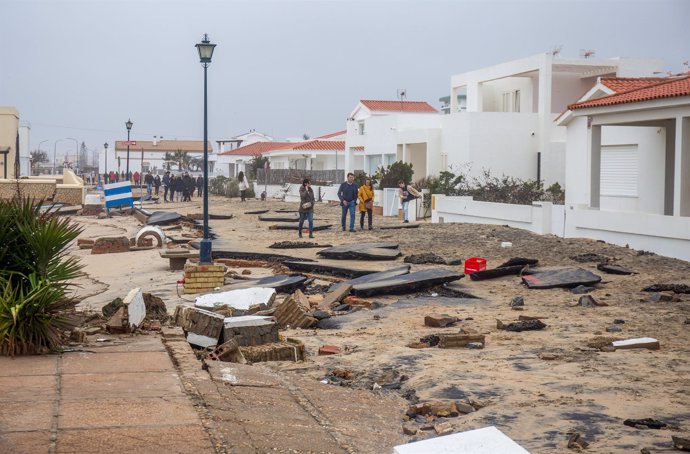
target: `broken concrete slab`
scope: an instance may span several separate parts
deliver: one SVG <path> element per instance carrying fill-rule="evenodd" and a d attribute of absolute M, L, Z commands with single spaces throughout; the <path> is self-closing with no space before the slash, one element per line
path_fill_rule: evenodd
<path fill-rule="evenodd" d="M 534 330 L 539 330 L 543 329 L 548 325 L 546 325 L 538 319 L 532 319 L 530 320 L 520 320 L 520 321 L 511 323 L 506 325 L 501 321 L 497 319 L 497 329 L 509 331 L 514 332 L 518 332 Z"/>
<path fill-rule="evenodd" d="M 233 218 L 233 214 L 219 214 L 209 213 L 209 219 L 214 220 L 228 220 Z"/>
<path fill-rule="evenodd" d="M 163 225 L 172 223 L 178 221 L 184 217 L 178 213 L 174 212 L 162 211 L 155 211 L 148 217 L 147 222 L 148 225 Z"/>
<path fill-rule="evenodd" d="M 271 305 L 276 297 L 276 291 L 274 288 L 260 287 L 250 287 L 248 288 L 238 289 L 222 292 L 206 294 L 195 298 L 195 307 L 213 311 L 215 307 L 226 306 L 241 310 L 248 310 L 252 305 L 261 304 Z"/>
<path fill-rule="evenodd" d="M 392 268 L 384 271 L 371 273 L 343 282 L 351 285 L 355 285 L 378 281 L 407 274 L 409 273 L 411 266 L 409 265 L 403 265 L 403 266 Z"/>
<path fill-rule="evenodd" d="M 616 350 L 629 349 L 634 349 L 643 348 L 651 350 L 660 350 L 660 344 L 658 340 L 654 338 L 648 337 L 644 337 L 642 338 L 635 338 L 617 341 L 613 341 L 612 345 Z"/>
<path fill-rule="evenodd" d="M 690 294 L 690 282 L 684 282 L 666 283 L 662 283 L 654 284 L 643 289 L 643 291 L 648 292 L 663 292 L 668 291 L 673 292 L 679 294 Z"/>
<path fill-rule="evenodd" d="M 449 348 L 458 348 L 465 347 L 471 343 L 478 343 L 485 344 L 485 336 L 477 334 L 451 333 L 447 334 L 438 334 L 439 341 L 437 347 L 446 349 Z"/>
<path fill-rule="evenodd" d="M 629 269 L 622 266 L 606 263 L 600 263 L 596 266 L 598 270 L 609 274 L 624 275 L 629 275 L 638 274 L 634 271 Z"/>
<path fill-rule="evenodd" d="M 436 453 L 459 454 L 528 454 L 530 453 L 493 426 L 483 428 L 429 439 L 394 447 L 394 454 L 421 454 Z"/>
<path fill-rule="evenodd" d="M 281 293 L 290 293 L 304 286 L 308 278 L 299 274 L 294 275 L 278 274 L 280 275 L 268 276 L 263 278 L 242 280 L 233 280 L 225 286 L 234 289 L 245 289 L 255 287 L 269 288 Z"/>
<path fill-rule="evenodd" d="M 446 259 L 433 253 L 424 253 L 420 254 L 414 254 L 404 257 L 404 263 L 417 264 L 437 264 L 455 266 L 462 264 L 462 260 L 458 258 L 459 259 Z"/>
<path fill-rule="evenodd" d="M 576 267 L 568 267 L 566 268 L 560 268 L 537 270 L 527 269 L 522 277 L 522 281 L 531 289 L 547 289 L 560 287 L 569 288 L 575 287 L 579 285 L 591 285 L 601 282 L 601 277 L 587 270 Z"/>
<path fill-rule="evenodd" d="M 188 332 L 186 338 L 187 342 L 192 345 L 203 348 L 208 348 L 213 347 L 217 345 L 219 340 L 216 338 L 210 336 L 206 336 L 198 334 L 192 332 Z"/>
<path fill-rule="evenodd" d="M 135 238 L 135 242 L 136 246 L 141 247 L 145 246 L 145 239 L 150 238 L 156 240 L 156 247 L 161 248 L 166 245 L 166 236 L 164 232 L 159 227 L 154 225 L 144 227 L 138 231 Z"/>
<path fill-rule="evenodd" d="M 425 326 L 434 327 L 443 327 L 452 326 L 460 320 L 456 317 L 445 314 L 430 314 L 425 316 L 424 321 Z"/>
<path fill-rule="evenodd" d="M 130 331 L 140 327 L 146 316 L 146 306 L 141 288 L 133 288 L 128 294 L 123 301 L 124 313 L 124 318 L 126 316 Z"/>
<path fill-rule="evenodd" d="M 251 363 L 274 361 L 292 361 L 296 362 L 304 360 L 305 356 L 305 348 L 303 343 L 296 339 L 288 338 L 284 341 L 269 344 L 254 346 L 240 347 L 240 351 L 247 361 Z"/>
<path fill-rule="evenodd" d="M 287 213 L 283 214 L 273 215 L 269 214 L 265 214 L 258 216 L 259 221 L 276 222 L 295 222 L 299 221 L 300 215 L 297 213 Z"/>
<path fill-rule="evenodd" d="M 341 351 L 339 347 L 332 345 L 324 345 L 318 348 L 318 356 L 336 355 L 341 353 Z"/>
<path fill-rule="evenodd" d="M 528 265 L 517 265 L 513 266 L 508 266 L 491 269 L 488 270 L 476 271 L 469 274 L 471 280 L 475 281 L 491 279 L 502 277 L 510 275 L 518 275 L 528 268 Z"/>
<path fill-rule="evenodd" d="M 322 310 L 326 310 L 330 308 L 336 304 L 341 302 L 346 296 L 348 296 L 352 288 L 352 285 L 344 283 L 342 283 L 333 287 L 329 292 L 324 295 L 324 299 L 318 304 L 318 309 Z"/>
<path fill-rule="evenodd" d="M 252 346 L 265 344 L 279 341 L 278 327 L 273 317 L 249 315 L 250 316 L 226 317 L 224 321 L 223 338 L 226 341 L 234 339 L 239 346 Z"/>
<path fill-rule="evenodd" d="M 578 286 L 571 289 L 571 293 L 576 294 L 586 294 L 591 292 L 595 290 L 595 288 L 593 287 L 586 286 L 582 285 L 578 285 Z"/>
<path fill-rule="evenodd" d="M 358 296 L 368 296 L 380 294 L 388 294 L 409 293 L 460 279 L 464 276 L 463 275 L 444 269 L 429 269 L 372 282 L 353 285 L 352 293 Z"/>
<path fill-rule="evenodd" d="M 216 347 L 212 352 L 208 354 L 207 359 L 213 361 L 217 361 L 230 362 L 244 364 L 247 362 L 240 350 L 237 341 L 232 339 Z"/>
<path fill-rule="evenodd" d="M 688 437 L 684 437 L 672 436 L 672 440 L 674 447 L 675 448 L 679 450 L 686 451 L 690 451 L 690 438 Z"/>
<path fill-rule="evenodd" d="M 419 228 L 421 224 L 412 224 L 408 223 L 406 224 L 385 225 L 380 227 L 381 230 L 406 229 L 410 229 Z"/>
<path fill-rule="evenodd" d="M 394 260 L 401 254 L 396 243 L 390 243 L 391 248 L 387 243 L 363 243 L 361 244 L 356 244 L 336 246 L 319 251 L 317 254 L 326 258 L 342 260 Z"/>
<path fill-rule="evenodd" d="M 121 236 L 119 237 L 101 237 L 96 239 L 92 248 L 90 253 L 95 254 L 120 253 L 130 251 L 130 240 L 125 236 Z"/>
<path fill-rule="evenodd" d="M 297 290 L 298 295 L 291 295 L 276 307 L 274 316 L 281 328 L 285 328 L 289 326 L 293 328 L 300 328 L 304 329 L 312 327 L 318 323 L 318 320 L 309 314 L 311 309 L 307 301 L 305 305 L 302 298 L 299 294 L 303 295 L 301 291 Z"/>
<path fill-rule="evenodd" d="M 270 245 L 269 248 L 274 249 L 293 249 L 316 248 L 322 248 L 333 247 L 329 244 L 319 244 L 314 242 L 298 241 L 279 241 L 281 242 L 276 242 Z"/>
<path fill-rule="evenodd" d="M 217 340 L 220 338 L 224 327 L 224 321 L 225 317 L 219 314 L 201 309 L 183 305 L 178 305 L 175 310 L 174 316 L 175 324 L 183 328 L 185 332 L 191 333 Z"/>
<path fill-rule="evenodd" d="M 257 210 L 249 211 L 245 211 L 244 214 L 255 215 L 264 214 L 269 212 L 271 210 L 265 209 L 261 210 Z"/>
<path fill-rule="evenodd" d="M 496 268 L 502 268 L 516 266 L 536 266 L 538 263 L 538 259 L 534 259 L 518 257 L 514 257 L 505 262 Z"/>
<path fill-rule="evenodd" d="M 259 260 L 271 262 L 280 262 L 285 260 L 302 261 L 312 261 L 314 260 L 271 253 L 266 253 L 253 251 L 249 251 L 243 245 L 220 239 L 212 240 L 212 255 L 214 259 L 231 259 L 254 260 Z M 188 243 L 197 251 L 200 247 L 200 240 L 196 239 Z"/>
<path fill-rule="evenodd" d="M 313 273 L 317 273 L 349 278 L 354 278 L 376 273 L 376 270 L 372 270 L 333 265 L 322 262 L 310 262 L 290 260 L 286 260 L 281 263 L 292 270 Z"/>
<path fill-rule="evenodd" d="M 294 223 L 282 223 L 276 224 L 269 226 L 269 230 L 299 230 L 299 226 L 298 221 Z M 320 231 L 329 229 L 334 225 L 330 224 L 313 224 L 313 231 Z"/>

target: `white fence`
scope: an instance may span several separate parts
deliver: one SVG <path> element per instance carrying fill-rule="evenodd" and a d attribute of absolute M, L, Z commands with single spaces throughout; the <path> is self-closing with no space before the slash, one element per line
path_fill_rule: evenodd
<path fill-rule="evenodd" d="M 683 260 L 690 261 L 690 217 L 668 216 L 635 212 L 613 211 L 603 211 L 579 205 L 554 205 L 549 202 L 535 202 L 531 205 L 516 205 L 474 201 L 472 197 L 452 197 L 440 195 L 432 195 L 432 223 L 455 222 L 504 225 L 527 230 L 539 234 L 552 234 L 563 237 L 584 237 L 603 241 L 640 250 L 646 250 Z"/>

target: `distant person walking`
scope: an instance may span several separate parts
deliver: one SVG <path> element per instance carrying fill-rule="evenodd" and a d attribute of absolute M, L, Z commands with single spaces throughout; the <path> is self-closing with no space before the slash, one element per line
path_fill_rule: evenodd
<path fill-rule="evenodd" d="M 309 179 L 304 179 L 302 185 L 299 190 L 300 198 L 300 205 L 299 210 L 300 216 L 298 229 L 299 231 L 299 237 L 302 238 L 302 230 L 305 219 L 308 221 L 309 233 L 309 238 L 314 238 L 313 233 L 313 214 L 315 199 L 313 190 L 311 187 Z"/>
<path fill-rule="evenodd" d="M 341 184 L 338 191 L 338 195 L 342 209 L 341 224 L 342 230 L 346 231 L 346 222 L 348 210 L 350 214 L 349 232 L 355 232 L 354 226 L 355 224 L 355 207 L 357 199 L 358 187 L 356 183 L 354 183 L 354 173 L 347 173 L 347 180 Z"/>
<path fill-rule="evenodd" d="M 364 185 L 361 186 L 358 191 L 358 198 L 359 204 L 358 204 L 360 215 L 360 226 L 361 230 L 364 230 L 364 224 L 365 214 L 368 218 L 368 229 L 372 231 L 372 220 L 374 197 L 374 190 L 371 183 L 371 179 L 366 179 Z"/>
<path fill-rule="evenodd" d="M 402 205 L 403 212 L 404 218 L 403 223 L 409 223 L 409 202 L 418 198 L 422 196 L 415 188 L 410 185 L 407 185 L 403 180 L 399 180 L 399 195 Z"/>
<path fill-rule="evenodd" d="M 203 195 L 204 179 L 201 175 L 197 177 L 196 181 L 197 195 L 198 197 L 202 197 Z"/>
<path fill-rule="evenodd" d="M 159 196 L 159 189 L 161 185 L 161 179 L 159 175 L 157 174 L 154 178 L 153 183 L 155 191 L 155 196 Z"/>
<path fill-rule="evenodd" d="M 246 198 L 246 193 L 249 187 L 249 183 L 243 171 L 240 171 L 237 176 L 239 187 L 241 199 L 241 202 L 244 202 Z"/>
<path fill-rule="evenodd" d="M 167 202 L 168 200 L 168 195 L 170 189 L 171 193 L 170 200 L 171 202 L 172 200 L 171 179 L 170 172 L 171 171 L 166 171 L 162 179 L 162 182 L 164 190 L 164 201 Z"/>

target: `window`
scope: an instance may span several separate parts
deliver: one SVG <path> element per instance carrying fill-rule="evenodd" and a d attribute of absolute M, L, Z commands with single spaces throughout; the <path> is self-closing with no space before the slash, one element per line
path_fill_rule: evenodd
<path fill-rule="evenodd" d="M 512 91 L 507 91 L 502 93 L 502 101 L 501 112 L 520 112 L 520 90 L 516 90 Z"/>
<path fill-rule="evenodd" d="M 512 111 L 515 112 L 520 112 L 520 90 L 515 90 L 513 93 L 513 107 Z"/>
<path fill-rule="evenodd" d="M 622 145 L 620 146 L 602 146 L 601 153 L 601 170 L 600 179 L 601 183 L 600 192 L 601 196 L 613 196 L 638 197 L 638 151 L 636 145 Z"/>
<path fill-rule="evenodd" d="M 359 122 L 358 125 L 358 131 L 359 135 L 364 135 L 365 133 L 365 123 L 363 122 Z"/>

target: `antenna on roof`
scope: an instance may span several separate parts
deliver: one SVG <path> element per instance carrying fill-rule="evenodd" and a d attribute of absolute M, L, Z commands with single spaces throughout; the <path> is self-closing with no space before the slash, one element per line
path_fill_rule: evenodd
<path fill-rule="evenodd" d="M 406 89 L 398 89 L 397 92 L 397 97 L 399 100 L 401 104 L 401 110 L 404 110 L 404 101 L 406 98 Z"/>
<path fill-rule="evenodd" d="M 594 57 L 596 52 L 594 49 L 580 49 L 580 57 L 586 59 Z"/>
<path fill-rule="evenodd" d="M 562 43 L 558 45 L 556 45 L 551 49 L 550 54 L 554 57 L 555 57 L 559 56 L 563 47 Z"/>

